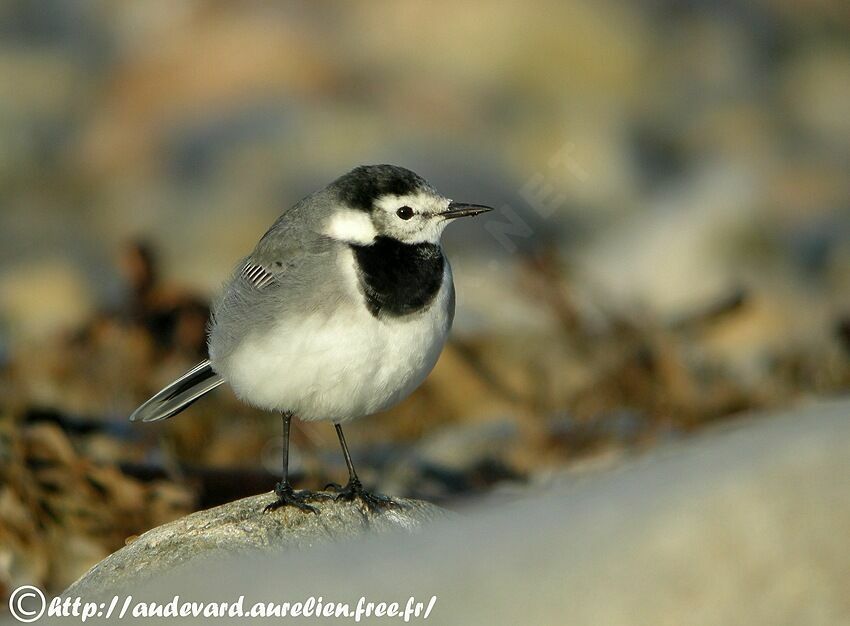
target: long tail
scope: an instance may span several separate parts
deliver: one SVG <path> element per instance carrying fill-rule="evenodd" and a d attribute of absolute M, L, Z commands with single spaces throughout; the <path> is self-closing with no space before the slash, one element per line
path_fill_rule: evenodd
<path fill-rule="evenodd" d="M 206 360 L 196 366 L 181 377 L 163 389 L 135 410 L 130 417 L 130 421 L 138 421 L 149 422 L 163 420 L 172 417 L 183 410 L 202 396 L 225 382 L 221 376 L 213 371 L 210 361 Z"/>

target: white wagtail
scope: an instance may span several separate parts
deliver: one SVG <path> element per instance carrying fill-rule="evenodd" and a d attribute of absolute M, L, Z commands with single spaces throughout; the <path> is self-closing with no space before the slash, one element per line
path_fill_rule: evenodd
<path fill-rule="evenodd" d="M 283 413 L 283 473 L 275 489 L 278 499 L 265 510 L 291 505 L 306 511 L 317 511 L 308 502 L 328 495 L 293 490 L 288 478 L 288 449 L 291 418 L 333 421 L 350 475 L 346 487 L 337 487 L 336 499 L 360 499 L 372 507 L 388 503 L 389 499 L 366 492 L 357 478 L 340 423 L 387 409 L 409 396 L 435 366 L 454 318 L 455 294 L 451 269 L 439 242 L 448 220 L 489 211 L 491 207 L 450 201 L 412 171 L 392 165 L 359 166 L 285 211 L 261 239 L 252 253 L 241 261 L 213 305 L 208 337 L 209 357 L 140 406 L 129 419 L 153 422 L 169 418 L 226 381 L 242 401 L 262 409 Z"/>

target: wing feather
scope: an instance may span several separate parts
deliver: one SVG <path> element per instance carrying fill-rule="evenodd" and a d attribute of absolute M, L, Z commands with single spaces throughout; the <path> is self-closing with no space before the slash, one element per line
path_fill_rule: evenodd
<path fill-rule="evenodd" d="M 263 289 L 276 281 L 275 274 L 262 265 L 248 260 L 243 266 L 240 272 L 240 277 L 246 281 L 257 289 Z"/>

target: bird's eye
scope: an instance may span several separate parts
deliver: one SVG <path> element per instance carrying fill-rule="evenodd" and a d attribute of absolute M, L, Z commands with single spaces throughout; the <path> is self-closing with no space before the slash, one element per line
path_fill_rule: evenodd
<path fill-rule="evenodd" d="M 408 220 L 412 218 L 414 214 L 414 212 L 412 208 L 408 206 L 401 206 L 396 212 L 397 216 L 401 219 Z"/>

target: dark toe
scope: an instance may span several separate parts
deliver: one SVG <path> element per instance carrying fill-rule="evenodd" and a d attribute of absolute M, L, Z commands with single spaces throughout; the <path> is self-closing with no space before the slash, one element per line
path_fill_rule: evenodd
<path fill-rule="evenodd" d="M 389 497 L 377 494 L 372 494 L 367 492 L 363 492 L 358 495 L 359 499 L 365 503 L 370 510 L 375 511 L 391 508 L 399 508 L 401 505 L 397 502 Z"/>
<path fill-rule="evenodd" d="M 278 496 L 277 500 L 270 503 L 264 509 L 264 514 L 285 506 L 292 506 L 297 508 L 302 511 L 317 514 L 319 513 L 318 509 L 306 503 L 308 496 L 301 492 L 297 493 L 293 491 L 277 488 L 276 492 Z"/>

